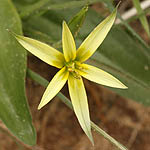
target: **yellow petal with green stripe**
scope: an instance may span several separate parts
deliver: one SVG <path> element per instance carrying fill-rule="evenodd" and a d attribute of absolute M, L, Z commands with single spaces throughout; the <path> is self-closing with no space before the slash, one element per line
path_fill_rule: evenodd
<path fill-rule="evenodd" d="M 83 62 L 85 61 L 90 57 L 93 55 L 93 54 L 103 41 L 110 30 L 115 20 L 117 12 L 117 7 L 112 13 L 111 15 L 110 15 L 95 28 L 83 42 L 79 48 L 78 48 L 77 52 L 77 56 L 76 60 L 81 61 L 79 62 Z"/>
<path fill-rule="evenodd" d="M 69 74 L 68 83 L 69 91 L 73 107 L 75 113 L 82 128 L 86 134 L 89 138 L 92 143 L 93 143 L 93 140 L 91 132 L 91 128 L 89 112 L 88 104 L 87 99 L 85 88 L 83 83 L 82 78 L 75 78 L 74 76 L 70 75 Z"/>
<path fill-rule="evenodd" d="M 62 38 L 63 50 L 64 56 L 66 61 L 69 62 L 70 60 L 74 60 L 76 57 L 76 47 L 74 39 L 71 32 L 68 27 L 65 21 L 63 21 L 63 27 Z"/>
<path fill-rule="evenodd" d="M 117 79 L 110 74 L 100 69 L 90 65 L 84 64 L 80 65 L 81 69 L 82 68 L 79 72 L 79 74 L 83 76 L 85 78 L 89 80 L 97 83 L 100 84 L 111 87 L 123 89 L 127 89 L 127 87 Z"/>
<path fill-rule="evenodd" d="M 13 34 L 20 44 L 31 53 L 43 61 L 50 65 L 54 66 L 58 68 L 62 68 L 64 64 L 64 57 L 62 53 L 50 46 L 44 43 L 37 40 L 36 40 L 26 37 L 18 35 L 17 35 L 13 33 Z"/>
<path fill-rule="evenodd" d="M 69 73 L 70 72 L 66 71 L 66 67 L 63 68 L 58 72 L 57 73 L 50 82 L 45 92 L 44 93 L 44 94 L 40 103 L 38 107 L 38 109 L 40 109 L 44 106 L 53 98 L 55 97 L 53 96 L 57 96 L 56 95 L 62 88 L 66 82 L 68 78 Z"/>

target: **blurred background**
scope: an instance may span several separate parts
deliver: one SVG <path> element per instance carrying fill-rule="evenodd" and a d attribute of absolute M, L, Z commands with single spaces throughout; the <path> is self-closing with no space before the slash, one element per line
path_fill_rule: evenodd
<path fill-rule="evenodd" d="M 86 80 L 84 81 L 88 97 L 91 117 L 91 120 L 104 130 L 110 135 L 125 146 L 131 150 L 150 150 L 150 107 L 148 106 L 150 103 L 149 94 L 150 96 L 150 90 L 146 87 L 147 92 L 145 94 L 143 89 L 138 84 L 134 86 L 134 79 L 142 83 L 146 83 L 150 85 L 148 80 L 149 76 L 149 65 L 144 64 L 145 58 L 143 53 L 143 58 L 141 61 L 142 56 L 136 50 L 138 51 L 146 49 L 140 40 L 137 40 L 133 34 L 124 23 L 117 17 L 114 27 L 100 48 L 102 52 L 102 55 L 98 53 L 88 62 L 94 64 L 116 75 L 123 83 L 127 83 L 130 91 L 130 84 L 132 89 L 128 94 L 121 91 L 112 91 L 112 89 L 101 86 Z M 47 105 L 38 112 L 37 108 L 45 88 L 27 77 L 26 80 L 26 91 L 34 125 L 37 131 L 37 142 L 36 146 L 30 147 L 20 142 L 13 136 L 10 133 L 3 123 L 0 120 L 0 150 L 63 150 L 117 150 L 117 148 L 104 138 L 93 131 L 95 146 L 93 147 L 88 139 L 81 129 L 73 111 L 71 110 L 56 97 Z M 43 10 L 28 12 L 23 6 L 28 5 L 32 11 L 32 6 L 39 2 L 35 0 L 25 0 L 21 1 L 17 0 L 13 0 L 13 2 L 22 19 L 23 32 L 27 36 L 52 44 L 61 39 L 61 25 L 63 20 L 69 21 L 69 19 L 79 11 L 83 7 L 72 5 L 70 6 L 71 10 L 67 7 L 56 9 Z M 133 0 L 122 0 L 120 5 L 118 11 L 122 17 L 147 45 L 150 44 L 149 32 L 146 23 L 143 26 L 138 16 L 144 15 L 146 17 L 149 27 L 150 19 L 150 0 L 146 0 L 140 1 L 143 11 L 140 15 L 137 12 Z M 87 12 L 83 26 L 80 30 L 76 41 L 78 46 L 80 44 L 82 39 L 105 17 L 110 14 L 111 6 L 105 4 L 101 2 L 89 3 L 89 11 Z M 34 71 L 49 81 L 51 80 L 54 75 L 58 70 L 46 64 L 30 54 L 28 54 L 27 66 Z M 62 89 L 62 93 L 69 98 L 68 89 L 67 85 Z M 140 73 L 140 64 L 137 64 L 143 62 L 146 73 Z M 121 73 L 115 72 L 107 66 L 112 63 L 112 67 L 117 68 Z M 119 0 L 115 0 L 113 4 L 115 7 Z M 125 77 L 132 77 L 133 80 L 129 80 Z M 59 48 L 59 42 L 54 46 Z M 100 57 L 103 62 L 98 62 Z M 128 55 L 127 56 L 125 50 L 127 50 Z M 133 59 L 133 63 L 129 61 Z M 121 49 L 116 49 L 117 46 Z M 148 52 L 150 55 L 150 48 Z M 129 70 L 125 68 L 130 68 Z"/>

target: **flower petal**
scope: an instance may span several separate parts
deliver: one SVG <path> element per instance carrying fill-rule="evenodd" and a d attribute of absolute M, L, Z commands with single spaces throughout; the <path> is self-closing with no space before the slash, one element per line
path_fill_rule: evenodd
<path fill-rule="evenodd" d="M 13 34 L 20 44 L 26 49 L 34 55 L 36 56 L 48 64 L 54 66 L 58 68 L 62 68 L 63 66 L 64 61 L 64 57 L 63 54 L 50 46 L 37 40 L 36 40 L 26 37 L 18 35 L 17 35 L 13 33 Z"/>
<path fill-rule="evenodd" d="M 117 7 L 112 13 L 111 15 L 110 15 L 95 28 L 83 42 L 80 46 L 77 51 L 77 56 L 76 60 L 81 61 L 79 62 L 83 62 L 85 61 L 90 57 L 91 57 L 96 50 L 103 41 L 110 30 L 115 20 L 117 12 Z"/>
<path fill-rule="evenodd" d="M 56 95 L 62 88 L 66 82 L 68 78 L 69 74 L 69 73 L 70 72 L 66 71 L 66 67 L 65 67 L 61 69 L 53 78 L 49 84 L 45 92 L 44 93 L 44 94 L 40 103 L 38 107 L 38 109 L 40 109 L 44 106 L 55 96 L 56 96 Z"/>
<path fill-rule="evenodd" d="M 73 77 L 70 73 L 68 80 L 69 91 L 72 103 L 74 110 L 75 113 L 82 128 L 93 144 L 93 140 L 91 132 L 91 128 L 89 112 L 88 104 L 87 99 L 85 88 L 83 83 L 82 78 L 77 78 Z"/>
<path fill-rule="evenodd" d="M 62 41 L 63 45 L 63 50 L 64 56 L 66 61 L 69 62 L 70 60 L 74 60 L 76 57 L 76 47 L 74 39 L 71 32 L 68 27 L 65 21 L 63 23 Z"/>
<path fill-rule="evenodd" d="M 117 79 L 110 74 L 100 69 L 90 65 L 84 64 L 83 64 L 79 66 L 83 69 L 78 71 L 80 75 L 81 75 L 87 79 L 89 80 L 97 83 L 100 84 L 107 86 L 116 88 L 127 89 L 127 87 Z"/>

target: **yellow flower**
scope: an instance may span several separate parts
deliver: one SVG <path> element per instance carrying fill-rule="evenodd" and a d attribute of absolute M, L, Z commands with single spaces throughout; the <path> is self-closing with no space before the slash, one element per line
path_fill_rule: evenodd
<path fill-rule="evenodd" d="M 83 42 L 77 50 L 74 39 L 65 21 L 63 23 L 62 40 L 63 54 L 54 48 L 53 48 L 48 45 L 36 40 L 26 37 L 20 36 L 15 34 L 15 37 L 22 46 L 34 55 L 50 65 L 54 66 L 60 69 L 57 74 L 53 77 L 46 90 L 38 107 L 40 109 L 53 99 L 56 95 L 62 88 L 65 84 L 68 79 L 68 83 L 69 91 L 74 111 L 82 128 L 93 144 L 93 137 L 92 139 L 89 111 L 86 92 L 82 79 L 82 77 L 97 83 L 108 86 L 118 88 L 126 89 L 127 87 L 114 77 L 106 72 L 93 66 L 83 63 L 85 61 L 90 57 L 91 57 L 96 50 L 103 41 L 111 28 L 114 22 L 116 17 L 117 9 L 115 9 L 110 16 L 109 16 L 95 28 Z"/>

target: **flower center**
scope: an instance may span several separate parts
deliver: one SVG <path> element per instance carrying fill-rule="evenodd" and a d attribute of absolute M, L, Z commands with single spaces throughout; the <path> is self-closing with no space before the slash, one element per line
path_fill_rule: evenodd
<path fill-rule="evenodd" d="M 79 63 L 75 61 L 73 61 L 65 63 L 65 65 L 67 68 L 67 69 L 70 73 L 71 75 L 72 73 L 73 77 L 77 78 L 75 79 L 80 79 L 80 75 L 77 70 L 79 67 L 77 64 Z"/>

